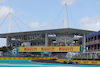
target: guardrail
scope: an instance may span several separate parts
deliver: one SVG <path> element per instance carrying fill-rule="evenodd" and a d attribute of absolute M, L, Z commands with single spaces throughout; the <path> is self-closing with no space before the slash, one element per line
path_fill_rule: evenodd
<path fill-rule="evenodd" d="M 86 45 L 91 45 L 100 43 L 100 38 L 99 40 L 89 41 L 91 42 L 86 42 Z"/>
<path fill-rule="evenodd" d="M 100 51 L 100 49 L 93 49 L 95 50 L 91 49 L 90 50 L 86 50 L 86 52 L 96 52 Z"/>
<path fill-rule="evenodd" d="M 16 59 L 57 59 L 57 57 L 0 57 L 0 60 L 10 60 L 13 59 L 11 60 Z"/>

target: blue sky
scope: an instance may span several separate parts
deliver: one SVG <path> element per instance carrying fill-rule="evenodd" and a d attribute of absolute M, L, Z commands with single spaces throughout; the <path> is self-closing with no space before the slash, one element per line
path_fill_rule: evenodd
<path fill-rule="evenodd" d="M 22 21 L 23 21 L 24 24 L 23 24 L 18 20 L 14 17 L 15 18 L 15 22 L 13 19 L 13 16 L 11 16 L 11 32 L 30 31 L 35 30 L 49 29 L 52 29 L 63 28 L 65 9 L 64 4 L 66 1 L 67 5 L 67 27 L 72 28 L 85 29 L 89 30 L 93 30 L 97 31 L 100 30 L 100 18 L 99 20 L 100 14 L 100 0 L 0 0 L 0 25 L 4 19 L 9 12 L 9 11 L 16 16 Z M 7 18 L 3 24 L 4 25 L 0 26 L 0 33 L 8 33 L 8 26 L 9 18 Z M 6 44 L 6 40 L 4 39 L 0 39 L 2 41 L 0 41 L 2 45 L 0 45 L 1 46 L 7 45 Z M 30 29 L 28 28 L 24 25 L 26 25 L 32 29 Z M 17 25 L 17 23 L 20 27 L 20 30 Z"/>

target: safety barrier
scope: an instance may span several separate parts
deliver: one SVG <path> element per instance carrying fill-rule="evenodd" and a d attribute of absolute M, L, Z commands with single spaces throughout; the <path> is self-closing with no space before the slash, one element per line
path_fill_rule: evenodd
<path fill-rule="evenodd" d="M 89 61 L 91 60 L 72 60 L 73 62 L 77 62 L 79 64 L 85 64 L 96 65 L 100 65 L 100 61 L 93 60 Z"/>
<path fill-rule="evenodd" d="M 50 46 L 52 47 L 21 47 L 17 48 L 19 49 L 19 52 L 80 52 L 80 46 L 68 46 L 64 47 L 66 46 L 54 47 Z"/>
<path fill-rule="evenodd" d="M 58 59 L 56 60 L 60 62 L 69 61 L 64 59 L 59 59 L 56 57 L 0 57 L 0 60 L 11 60 L 15 59 L 13 60 L 18 59 Z M 91 60 L 72 60 L 70 61 L 77 62 L 79 64 L 87 64 L 96 65 L 100 65 L 100 61 L 93 60 L 89 61 Z"/>
<path fill-rule="evenodd" d="M 59 61 L 59 62 L 64 62 L 65 60 L 64 59 L 57 59 L 57 61 Z M 66 60 L 66 61 L 68 61 Z"/>
<path fill-rule="evenodd" d="M 93 60 L 89 61 L 91 60 L 72 60 L 70 61 L 77 62 L 79 64 L 85 64 L 96 65 L 100 65 L 100 61 Z M 61 59 L 57 59 L 57 61 L 62 62 L 67 61 L 69 60 Z"/>
<path fill-rule="evenodd" d="M 8 60 L 11 59 L 9 60 L 13 59 L 11 60 L 16 59 L 58 59 L 55 57 L 0 57 L 0 60 Z"/>

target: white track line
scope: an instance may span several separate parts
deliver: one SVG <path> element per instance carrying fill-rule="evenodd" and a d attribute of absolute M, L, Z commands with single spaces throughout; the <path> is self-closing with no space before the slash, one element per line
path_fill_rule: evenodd
<path fill-rule="evenodd" d="M 45 66 L 43 65 L 38 65 L 26 64 L 0 64 L 2 66 Z"/>

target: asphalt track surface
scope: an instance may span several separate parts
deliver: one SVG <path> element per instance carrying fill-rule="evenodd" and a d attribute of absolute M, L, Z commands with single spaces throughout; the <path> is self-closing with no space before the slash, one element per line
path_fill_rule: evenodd
<path fill-rule="evenodd" d="M 31 62 L 35 62 L 46 63 L 55 63 L 64 64 L 62 63 L 57 61 L 57 60 L 48 59 L 44 59 L 38 60 L 40 59 L 36 60 L 31 60 Z"/>

